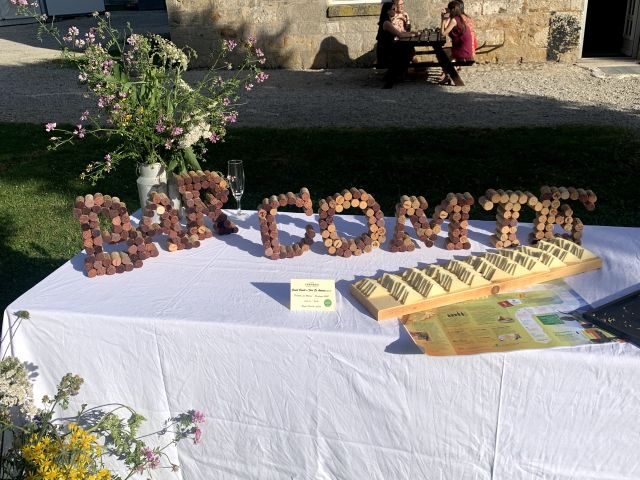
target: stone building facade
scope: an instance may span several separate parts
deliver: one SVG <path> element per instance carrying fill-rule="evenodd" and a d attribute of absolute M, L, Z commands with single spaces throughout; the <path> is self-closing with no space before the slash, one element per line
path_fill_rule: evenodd
<path fill-rule="evenodd" d="M 321 68 L 335 68 L 347 66 L 371 66 L 375 59 L 375 39 L 381 1 L 357 1 L 344 4 L 331 0 L 166 0 L 171 36 L 178 45 L 189 45 L 199 53 L 198 66 L 207 66 L 210 62 L 208 53 L 219 44 L 221 38 L 239 39 L 254 35 L 267 55 L 268 67 L 296 69 Z M 476 59 L 480 62 L 503 62 L 507 63 L 555 60 L 570 62 L 575 60 L 577 56 L 585 0 L 467 0 L 465 7 L 467 14 L 473 18 L 479 45 L 484 45 Z M 405 0 L 405 8 L 411 17 L 414 27 L 420 29 L 439 25 L 441 9 L 447 4 L 445 0 Z"/>

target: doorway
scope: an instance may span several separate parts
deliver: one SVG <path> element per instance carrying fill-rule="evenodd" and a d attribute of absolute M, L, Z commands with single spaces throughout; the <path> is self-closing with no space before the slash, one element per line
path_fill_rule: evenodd
<path fill-rule="evenodd" d="M 624 56 L 622 49 L 623 45 L 623 34 L 625 23 L 628 2 L 635 2 L 638 0 L 586 0 L 587 5 L 586 10 L 586 17 L 582 50 L 582 57 L 609 57 Z"/>
<path fill-rule="evenodd" d="M 586 10 L 584 20 L 585 20 L 583 34 L 582 57 L 630 57 L 634 59 L 640 59 L 640 0 L 584 0 Z"/>

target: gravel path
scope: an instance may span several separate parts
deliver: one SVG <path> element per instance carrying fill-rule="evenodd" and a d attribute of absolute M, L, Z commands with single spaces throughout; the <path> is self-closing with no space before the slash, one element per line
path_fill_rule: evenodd
<path fill-rule="evenodd" d="M 383 72 L 370 69 L 350 69 L 307 71 L 272 70 L 268 81 L 244 97 L 237 126 L 294 127 L 386 127 L 455 126 L 488 127 L 529 126 L 568 124 L 604 124 L 640 128 L 640 76 L 596 78 L 588 69 L 573 65 L 540 63 L 516 65 L 479 65 L 464 68 L 460 74 L 466 83 L 464 87 L 439 86 L 426 79 L 425 75 L 414 76 L 390 90 L 381 89 Z M 75 123 L 83 110 L 90 106 L 90 100 L 83 98 L 84 89 L 76 83 L 76 72 L 51 61 L 59 55 L 51 43 L 41 44 L 34 39 L 34 25 L 0 27 L 0 121 L 45 123 L 49 121 Z M 126 20 L 131 20 L 137 31 L 167 31 L 165 12 L 146 12 L 144 16 L 135 16 L 135 12 L 128 12 Z M 84 18 L 63 21 L 61 25 L 79 24 L 92 21 Z M 124 12 L 114 12 L 114 23 L 125 22 Z M 188 75 L 192 80 L 203 73 L 195 71 Z"/>

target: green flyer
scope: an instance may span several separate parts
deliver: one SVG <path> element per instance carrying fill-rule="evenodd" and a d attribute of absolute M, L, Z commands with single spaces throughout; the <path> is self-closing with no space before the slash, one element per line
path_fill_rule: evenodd
<path fill-rule="evenodd" d="M 570 346 L 609 342 L 615 340 L 614 336 L 584 321 L 575 311 L 586 306 L 586 302 L 562 280 L 530 287 L 524 290 L 509 292 L 438 308 L 432 311 L 412 314 L 402 318 L 402 322 L 416 344 L 428 355 L 465 355 L 482 353 Z"/>

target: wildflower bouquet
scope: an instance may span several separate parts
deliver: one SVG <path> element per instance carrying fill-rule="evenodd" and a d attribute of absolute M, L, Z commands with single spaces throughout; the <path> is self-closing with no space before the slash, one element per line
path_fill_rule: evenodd
<path fill-rule="evenodd" d="M 122 480 L 131 478 L 137 474 L 146 474 L 150 478 L 154 470 L 165 468 L 177 471 L 180 467 L 171 461 L 165 451 L 168 447 L 186 439 L 199 443 L 202 435 L 201 425 L 206 420 L 201 412 L 193 410 L 172 418 L 156 433 L 163 445 L 152 448 L 146 445 L 142 438 L 150 438 L 149 434 L 140 437 L 138 432 L 145 419 L 128 406 L 117 404 L 110 404 L 90 409 L 84 404 L 75 416 L 56 417 L 56 412 L 68 410 L 71 397 L 77 395 L 83 382 L 81 377 L 69 373 L 63 377 L 53 398 L 44 395 L 41 408 L 36 408 L 32 400 L 33 390 L 25 365 L 14 357 L 4 357 L 0 362 L 0 430 L 2 434 L 0 441 L 0 480 L 109 480 Z M 18 312 L 21 319 L 29 318 L 27 312 Z M 105 461 L 108 456 L 112 459 L 107 465 Z M 117 473 L 110 468 L 118 468 Z"/>
<path fill-rule="evenodd" d="M 60 129 L 54 121 L 46 125 L 47 132 L 53 132 L 51 148 L 55 149 L 90 135 L 115 140 L 115 148 L 87 165 L 81 177 L 94 183 L 126 160 L 150 164 L 160 162 L 169 171 L 198 170 L 208 143 L 217 143 L 225 137 L 227 125 L 236 121 L 238 113 L 235 109 L 241 87 L 248 91 L 269 77 L 259 68 L 265 61 L 263 52 L 257 47 L 253 38 L 239 43 L 234 40 L 224 40 L 213 65 L 200 80 L 190 85 L 183 78 L 191 61 L 196 57 L 194 50 L 188 47 L 181 49 L 170 41 L 158 35 L 138 35 L 128 26 L 121 32 L 112 26 L 108 12 L 103 16 L 93 13 L 97 20 L 96 26 L 83 33 L 71 26 L 62 37 L 54 23 L 37 12 L 37 2 L 29 3 L 25 0 L 10 0 L 22 14 L 30 14 L 37 20 L 39 37 L 46 32 L 56 38 L 62 49 L 64 58 L 73 60 L 79 68 L 78 80 L 87 86 L 89 96 L 95 99 L 97 108 L 84 110 L 73 130 Z M 229 60 L 231 53 L 242 59 L 238 65 L 233 65 Z"/>

